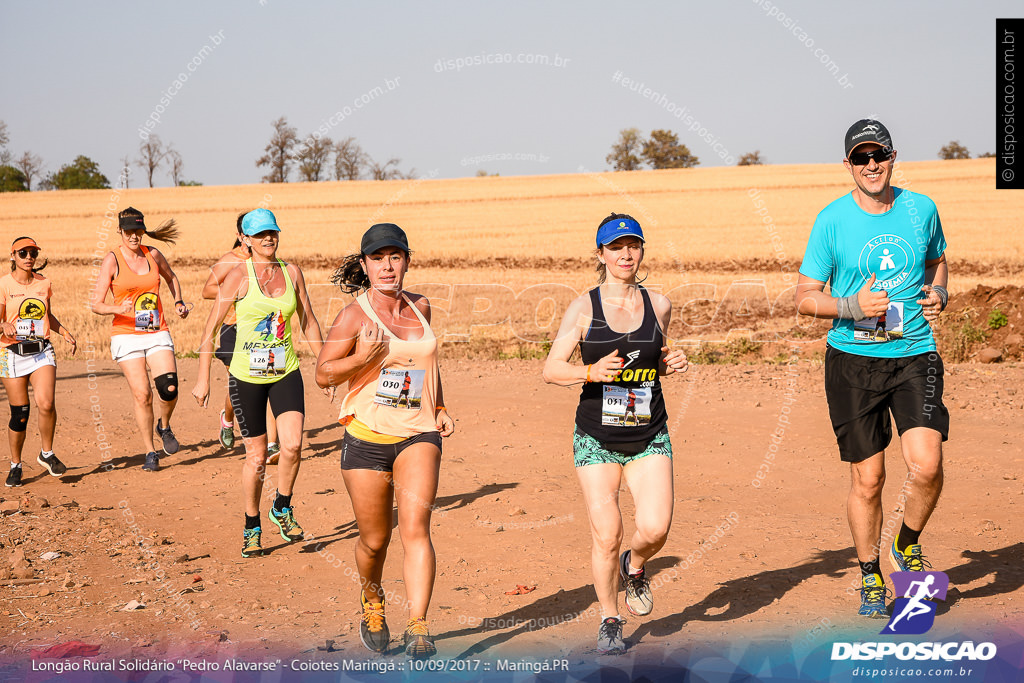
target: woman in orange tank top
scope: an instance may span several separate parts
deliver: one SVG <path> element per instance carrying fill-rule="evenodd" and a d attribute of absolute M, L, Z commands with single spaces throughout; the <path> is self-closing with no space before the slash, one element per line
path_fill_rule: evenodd
<path fill-rule="evenodd" d="M 175 313 L 184 320 L 192 306 L 184 303 L 181 285 L 166 259 L 158 250 L 141 245 L 144 236 L 173 244 L 179 232 L 172 218 L 153 231 L 146 229 L 142 212 L 130 207 L 119 213 L 119 230 L 123 243 L 103 259 L 91 297 L 91 309 L 96 315 L 113 315 L 111 350 L 113 358 L 119 364 L 132 392 L 135 417 L 146 451 L 144 471 L 159 470 L 159 458 L 153 445 L 154 408 L 147 367 L 153 376 L 158 397 L 156 427 L 166 454 L 178 452 L 179 444 L 169 424 L 178 396 L 178 379 L 173 347 L 159 293 L 161 277 L 165 280 L 174 298 Z M 106 303 L 108 291 L 113 295 L 114 303 Z"/>
<path fill-rule="evenodd" d="M 249 212 L 245 211 L 237 215 L 236 226 L 236 238 L 232 249 L 224 254 L 211 268 L 211 273 L 202 290 L 202 298 L 216 300 L 223 282 L 236 267 L 241 266 L 251 257 L 251 253 L 242 238 L 242 221 Z M 221 325 L 217 338 L 216 358 L 229 368 L 233 356 L 237 331 L 234 308 L 232 308 Z M 230 395 L 226 392 L 224 407 L 221 412 L 219 441 L 225 449 L 233 449 L 235 441 L 234 428 L 235 414 Z M 267 464 L 276 465 L 280 457 L 276 421 L 268 406 L 267 423 L 268 453 Z"/>
<path fill-rule="evenodd" d="M 75 338 L 54 316 L 51 303 L 52 288 L 50 280 L 38 274 L 47 263 L 35 267 L 40 248 L 31 237 L 18 237 L 11 247 L 11 273 L 0 278 L 0 374 L 11 412 L 8 433 L 12 462 L 6 481 L 6 487 L 16 487 L 22 484 L 22 452 L 26 437 L 29 413 L 29 387 L 31 383 L 39 417 L 41 450 L 37 460 L 52 476 L 62 476 L 67 468 L 53 452 L 53 441 L 56 423 L 55 397 L 56 361 L 49 339 L 51 331 L 58 333 L 70 344 L 72 355 L 77 350 Z"/>
<path fill-rule="evenodd" d="M 455 426 L 444 406 L 437 361 L 437 340 L 429 326 L 431 307 L 426 297 L 403 291 L 403 281 L 410 260 L 406 234 L 395 224 L 376 224 L 363 235 L 360 253 L 348 256 L 331 280 L 346 293 L 363 292 L 338 314 L 318 358 L 316 381 L 322 387 L 350 385 L 342 407 L 342 421 L 346 426 L 341 463 L 343 478 L 351 499 L 359 533 L 355 556 L 362 590 L 360 637 L 365 647 L 378 652 L 386 651 L 390 636 L 385 617 L 386 593 L 380 584 L 393 524 L 391 502 L 397 498 L 398 526 L 405 553 L 404 578 L 411 613 L 403 639 L 406 654 L 420 659 L 437 653 L 425 619 L 435 577 L 435 556 L 430 537 L 430 520 L 438 484 L 442 436 L 450 436 Z"/>

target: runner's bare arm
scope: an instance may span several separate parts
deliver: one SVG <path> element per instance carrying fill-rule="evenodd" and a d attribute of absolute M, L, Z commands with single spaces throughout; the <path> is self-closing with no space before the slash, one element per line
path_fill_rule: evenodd
<path fill-rule="evenodd" d="M 838 303 L 839 299 L 824 293 L 825 282 L 819 281 L 800 274 L 796 289 L 796 301 L 797 309 L 800 314 L 822 319 L 834 319 L 840 316 Z M 874 317 L 884 314 L 889 308 L 889 299 L 886 290 L 872 291 L 876 277 L 873 272 L 856 294 L 858 304 L 865 317 Z"/>
<path fill-rule="evenodd" d="M 72 356 L 76 354 L 77 348 L 77 342 L 72 334 L 56 317 L 53 313 L 51 308 L 48 312 L 48 322 L 51 330 L 62 337 L 67 343 L 71 345 Z M 0 309 L 0 320 L 3 316 L 3 311 Z"/>
<path fill-rule="evenodd" d="M 113 253 L 109 252 L 102 261 L 90 299 L 90 308 L 92 312 L 101 315 L 113 315 L 117 314 L 130 315 L 133 310 L 131 300 L 126 300 L 121 306 L 104 303 L 115 275 L 116 259 Z"/>
<path fill-rule="evenodd" d="M 5 343 L 13 342 L 16 334 L 16 329 L 13 323 L 6 322 L 6 304 L 0 299 L 0 329 L 2 329 L 2 337 Z"/>
<path fill-rule="evenodd" d="M 454 433 L 455 429 L 455 424 L 453 419 L 448 412 L 444 400 L 442 381 L 439 374 L 437 386 L 436 404 L 439 408 L 435 415 L 435 425 L 442 437 L 447 437 Z"/>
<path fill-rule="evenodd" d="M 591 366 L 578 366 L 570 363 L 570 358 L 591 325 L 592 313 L 589 294 L 584 294 L 569 304 L 551 348 L 543 370 L 543 378 L 548 383 L 564 386 L 569 386 L 590 381 L 610 381 L 625 361 L 617 355 L 618 349 Z"/>
<path fill-rule="evenodd" d="M 936 259 L 925 261 L 925 283 L 922 287 L 923 298 L 918 300 L 922 307 L 925 319 L 930 323 L 938 318 L 943 308 L 943 301 L 938 292 L 934 290 L 935 285 L 945 290 L 948 283 L 948 265 L 944 253 Z"/>
<path fill-rule="evenodd" d="M 210 372 L 214 350 L 214 339 L 216 330 L 222 322 L 231 307 L 240 296 L 244 296 L 243 285 L 247 287 L 248 279 L 246 274 L 237 270 L 230 273 L 222 284 L 206 323 L 201 340 L 201 344 L 199 352 L 200 365 L 194 389 L 192 393 L 200 405 L 205 407 L 209 397 L 210 385 Z"/>
<path fill-rule="evenodd" d="M 149 248 L 157 265 L 160 275 L 166 282 L 172 294 L 176 312 L 180 318 L 184 319 L 188 317 L 189 308 L 184 302 L 184 297 L 182 288 L 180 282 L 164 256 L 155 248 Z"/>
<path fill-rule="evenodd" d="M 219 287 L 230 272 L 243 263 L 233 252 L 228 252 L 219 259 L 211 268 L 211 273 L 203 287 L 201 294 L 202 298 L 207 299 L 216 299 Z"/>
<path fill-rule="evenodd" d="M 388 350 L 387 336 L 384 330 L 367 319 L 357 302 L 352 302 L 339 313 L 331 327 L 317 360 L 316 381 L 319 387 L 337 386 L 346 382 L 366 366 L 372 364 L 379 367 Z"/>
<path fill-rule="evenodd" d="M 429 325 L 431 322 L 431 316 L 432 308 L 426 296 L 406 292 L 406 294 L 414 305 L 424 317 Z"/>
<path fill-rule="evenodd" d="M 658 373 L 663 376 L 677 372 L 685 372 L 688 368 L 688 360 L 683 349 L 671 349 L 668 334 L 672 311 L 671 301 L 665 296 L 658 292 L 649 292 L 658 323 L 662 331 L 665 344 L 661 349 L 663 355 L 659 364 Z"/>
<path fill-rule="evenodd" d="M 296 311 L 304 337 L 312 352 L 317 356 L 322 351 L 323 342 L 322 330 L 312 308 L 307 289 L 301 269 L 291 263 L 287 267 L 295 289 L 297 305 Z"/>

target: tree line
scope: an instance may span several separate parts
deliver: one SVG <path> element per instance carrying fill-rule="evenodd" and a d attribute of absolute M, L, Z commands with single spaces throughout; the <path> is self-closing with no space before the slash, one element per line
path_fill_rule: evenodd
<path fill-rule="evenodd" d="M 86 189 L 104 189 L 110 187 L 109 179 L 101 172 L 97 163 L 85 155 L 79 155 L 72 161 L 59 167 L 56 171 L 44 175 L 44 161 L 37 155 L 28 150 L 16 159 L 8 147 L 10 139 L 6 123 L 0 120 L 0 192 L 31 191 L 37 179 L 36 189 L 45 190 Z M 158 135 L 152 134 L 140 143 L 137 158 L 123 157 L 120 177 L 125 188 L 129 187 L 131 166 L 136 166 L 144 171 L 150 188 L 154 186 L 154 177 L 158 168 L 167 167 L 174 186 L 201 185 L 195 181 L 185 180 L 183 157 L 171 144 L 163 144 Z"/>
<path fill-rule="evenodd" d="M 351 180 L 368 179 L 377 180 L 410 179 L 417 177 L 415 168 L 403 173 L 398 167 L 401 162 L 399 158 L 391 158 L 383 162 L 374 161 L 361 147 L 353 136 L 336 141 L 315 132 L 301 139 L 295 127 L 289 126 L 285 116 L 272 121 L 273 135 L 264 150 L 264 154 L 256 160 L 256 167 L 268 169 L 261 182 L 274 183 L 288 182 L 293 169 L 297 171 L 300 181 L 317 182 L 331 179 L 332 171 L 334 180 Z"/>

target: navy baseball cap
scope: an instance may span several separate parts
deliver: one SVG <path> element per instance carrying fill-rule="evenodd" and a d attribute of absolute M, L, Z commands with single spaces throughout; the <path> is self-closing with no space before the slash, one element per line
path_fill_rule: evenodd
<path fill-rule="evenodd" d="M 637 221 L 629 218 L 618 218 L 608 220 L 600 226 L 597 232 L 596 241 L 598 247 L 606 245 L 623 236 L 633 236 L 638 237 L 641 241 L 645 241 L 641 227 Z"/>
<path fill-rule="evenodd" d="M 250 237 L 265 231 L 275 231 L 280 232 L 280 228 L 273 213 L 267 209 L 263 208 L 259 208 L 251 211 L 246 214 L 242 221 L 242 233 Z"/>
<path fill-rule="evenodd" d="M 398 225 L 391 223 L 382 223 L 371 226 L 362 236 L 360 252 L 364 255 L 369 255 L 379 250 L 389 246 L 401 249 L 408 254 L 410 250 L 405 232 Z"/>
<path fill-rule="evenodd" d="M 845 151 L 847 159 L 854 148 L 865 143 L 875 143 L 890 150 L 894 148 L 890 134 L 886 127 L 877 120 L 869 119 L 861 119 L 852 125 L 848 130 L 845 137 Z"/>

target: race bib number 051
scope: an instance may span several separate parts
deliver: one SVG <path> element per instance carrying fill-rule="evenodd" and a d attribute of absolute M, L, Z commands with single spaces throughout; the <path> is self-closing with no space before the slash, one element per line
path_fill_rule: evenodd
<path fill-rule="evenodd" d="M 608 385 L 604 385 L 603 390 L 602 413 L 602 425 L 633 427 L 645 425 L 650 422 L 652 392 L 651 388 L 628 388 Z"/>
<path fill-rule="evenodd" d="M 373 403 L 384 406 L 413 410 L 418 410 L 421 404 L 425 370 L 385 369 L 380 373 Z"/>

